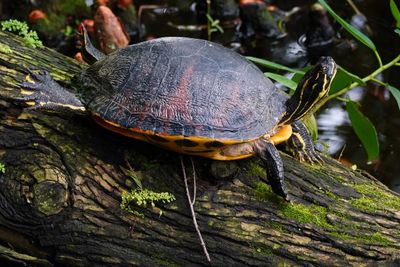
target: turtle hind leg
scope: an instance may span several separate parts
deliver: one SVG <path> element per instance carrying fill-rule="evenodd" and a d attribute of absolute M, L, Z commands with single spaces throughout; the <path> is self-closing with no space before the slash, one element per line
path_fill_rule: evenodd
<path fill-rule="evenodd" d="M 283 162 L 278 150 L 277 149 L 274 144 L 268 141 L 263 139 L 262 142 L 258 143 L 256 147 L 257 153 L 260 158 L 264 164 L 266 169 L 271 188 L 272 188 L 273 192 L 284 198 L 286 201 L 290 201 L 287 191 L 286 187 L 284 183 L 284 173 Z"/>
<path fill-rule="evenodd" d="M 21 88 L 21 96 L 15 99 L 18 101 L 24 102 L 31 110 L 39 109 L 48 110 L 72 110 L 78 112 L 82 112 L 86 110 L 80 100 L 73 94 L 64 88 L 53 79 L 47 71 L 42 71 L 36 72 L 29 70 L 29 74 L 26 76 L 26 80 L 19 85 Z"/>
<path fill-rule="evenodd" d="M 293 135 L 286 141 L 288 152 L 290 153 L 301 162 L 307 162 L 312 164 L 317 163 L 323 163 L 323 160 L 319 154 L 315 150 L 314 146 L 313 141 L 307 129 L 303 123 L 299 121 L 295 121 L 292 125 Z"/>

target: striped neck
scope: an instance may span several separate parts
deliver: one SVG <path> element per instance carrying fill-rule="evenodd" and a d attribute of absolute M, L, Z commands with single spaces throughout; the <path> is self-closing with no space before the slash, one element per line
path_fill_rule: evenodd
<path fill-rule="evenodd" d="M 330 57 L 321 57 L 317 64 L 303 76 L 296 89 L 294 94 L 286 101 L 286 111 L 281 119 L 279 124 L 284 125 L 293 123 L 293 122 L 302 118 L 307 115 L 312 114 L 318 106 L 318 104 L 327 94 L 333 79 L 336 73 L 336 62 Z"/>

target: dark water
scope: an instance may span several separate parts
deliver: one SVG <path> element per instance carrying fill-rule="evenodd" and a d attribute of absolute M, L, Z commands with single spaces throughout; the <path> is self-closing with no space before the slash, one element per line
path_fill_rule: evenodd
<path fill-rule="evenodd" d="M 400 192 L 400 164 L 398 164 L 400 157 L 400 113 L 399 108 L 395 100 L 385 88 L 375 88 L 372 84 L 365 87 L 355 88 L 347 94 L 352 100 L 358 100 L 361 104 L 361 110 L 373 123 L 377 129 L 381 151 L 379 158 L 371 163 L 366 163 L 367 156 L 364 150 L 352 129 L 343 105 L 339 103 L 330 103 L 318 114 L 318 121 L 320 133 L 320 139 L 330 144 L 330 153 L 337 158 L 343 149 L 343 158 L 352 164 L 356 164 L 360 168 L 367 170 L 395 191 Z M 372 32 L 371 38 L 377 47 L 384 64 L 392 59 L 400 53 L 400 37 L 393 32 L 394 21 L 390 12 L 389 1 L 370 1 L 356 1 L 361 12 L 367 17 L 369 26 Z M 362 77 L 377 68 L 377 62 L 372 52 L 360 44 L 357 49 L 349 53 L 339 54 L 335 58 L 338 63 Z M 377 78 L 400 89 L 399 67 L 394 67 L 379 75 Z M 342 10 L 338 6 L 336 10 Z M 349 13 L 345 13 L 349 17 Z"/>
<path fill-rule="evenodd" d="M 360 102 L 362 112 L 375 124 L 379 137 L 380 149 L 381 149 L 379 158 L 367 164 L 367 155 L 352 128 L 343 104 L 339 101 L 333 101 L 327 104 L 317 115 L 319 130 L 319 140 L 323 142 L 329 146 L 329 154 L 336 158 L 340 158 L 344 163 L 359 168 L 367 170 L 395 191 L 400 192 L 400 133 L 400 112 L 396 102 L 386 89 L 368 85 L 369 86 L 355 88 L 346 95 L 352 99 Z M 245 54 L 265 58 L 291 66 L 298 67 L 304 66 L 308 60 L 306 55 L 299 46 L 298 39 L 307 30 L 309 7 L 314 1 L 276 1 L 278 7 L 284 10 L 289 10 L 296 6 L 300 7 L 299 11 L 290 17 L 286 24 L 287 37 L 279 40 L 273 40 L 265 38 L 256 38 L 251 41 L 251 45 L 247 44 L 242 50 Z M 367 0 L 359 0 L 354 2 L 367 19 L 366 24 L 371 29 L 368 34 L 377 47 L 384 64 L 399 54 L 400 50 L 400 37 L 393 32 L 394 20 L 390 12 L 389 1 Z M 342 41 L 333 47 L 330 52 L 339 65 L 362 77 L 374 71 L 379 66 L 372 51 L 356 41 L 342 29 L 341 31 Z M 151 36 L 182 35 L 205 38 L 205 31 L 178 31 L 167 27 L 167 31 L 160 31 L 161 27 L 172 20 L 176 23 L 188 24 L 192 19 L 163 16 L 149 22 L 147 26 L 147 34 Z M 349 22 L 353 19 L 354 12 L 346 1 L 330 1 L 334 10 Z M 379 75 L 377 78 L 400 89 L 399 67 L 394 67 Z M 227 45 L 234 40 L 234 28 L 226 29 L 225 34 L 214 34 L 212 39 Z"/>

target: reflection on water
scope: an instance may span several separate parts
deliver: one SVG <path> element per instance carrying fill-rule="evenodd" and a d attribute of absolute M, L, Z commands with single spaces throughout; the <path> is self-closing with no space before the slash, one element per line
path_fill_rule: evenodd
<path fill-rule="evenodd" d="M 345 133 L 340 133 L 339 128 L 344 125 L 350 123 L 346 112 L 340 105 L 336 104 L 335 105 L 325 109 L 317 116 L 317 121 L 319 133 L 319 140 L 328 145 L 328 149 L 327 154 L 334 156 L 338 154 L 342 150 L 346 143 Z"/>

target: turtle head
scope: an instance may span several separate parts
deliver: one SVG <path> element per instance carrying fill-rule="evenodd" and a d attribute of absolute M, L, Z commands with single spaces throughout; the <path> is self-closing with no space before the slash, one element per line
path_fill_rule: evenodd
<path fill-rule="evenodd" d="M 290 124 L 295 121 L 300 119 L 306 115 L 312 113 L 318 105 L 317 104 L 326 96 L 329 91 L 331 83 L 336 73 L 336 63 L 332 58 L 327 56 L 328 57 L 321 57 L 315 66 L 305 74 L 299 83 L 292 97 L 289 98 L 286 103 L 286 111 L 279 124 Z"/>

